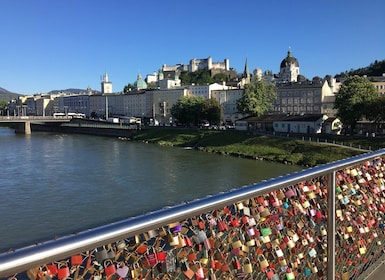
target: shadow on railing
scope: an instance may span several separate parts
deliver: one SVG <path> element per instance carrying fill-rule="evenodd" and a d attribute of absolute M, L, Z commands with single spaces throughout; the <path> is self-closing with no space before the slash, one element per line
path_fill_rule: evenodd
<path fill-rule="evenodd" d="M 294 173 L 160 210 L 58 239 L 9 252 L 0 255 L 0 277 L 20 279 L 139 279 L 342 279 L 359 279 L 383 254 L 384 231 L 385 189 L 383 174 L 385 167 L 384 150 L 373 152 Z"/>

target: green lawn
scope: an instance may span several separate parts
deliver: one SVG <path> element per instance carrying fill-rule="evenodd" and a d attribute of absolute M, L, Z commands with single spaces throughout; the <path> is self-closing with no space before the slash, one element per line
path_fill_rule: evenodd
<path fill-rule="evenodd" d="M 250 158 L 256 158 L 305 166 L 313 166 L 347 158 L 364 152 L 352 149 L 312 142 L 282 138 L 250 135 L 244 132 L 231 130 L 223 131 L 212 130 L 176 129 L 160 127 L 156 128 L 143 129 L 139 132 L 131 140 L 142 141 L 164 145 L 183 147 L 193 147 L 203 151 L 222 154 L 238 156 Z M 356 139 L 351 140 L 345 139 L 343 141 L 346 145 L 350 141 L 355 146 L 363 145 L 371 146 L 367 144 L 375 145 L 381 147 L 384 141 L 381 139 L 364 139 L 360 140 Z M 342 143 L 339 139 L 336 143 Z"/>

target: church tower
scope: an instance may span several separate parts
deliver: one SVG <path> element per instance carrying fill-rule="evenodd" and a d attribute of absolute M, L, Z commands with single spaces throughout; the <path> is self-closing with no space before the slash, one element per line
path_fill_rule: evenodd
<path fill-rule="evenodd" d="M 248 59 L 246 58 L 244 70 L 243 74 L 243 78 L 248 80 L 249 82 L 250 80 L 250 74 L 248 66 Z"/>
<path fill-rule="evenodd" d="M 294 57 L 292 55 L 291 49 L 289 49 L 286 58 L 282 60 L 281 64 L 280 65 L 280 74 L 281 82 L 297 82 L 297 79 L 299 75 L 299 65 L 298 60 Z"/>
<path fill-rule="evenodd" d="M 238 83 L 238 86 L 242 88 L 247 84 L 249 84 L 251 81 L 251 77 L 248 66 L 248 59 L 246 58 L 244 69 L 243 73 L 242 74 L 240 83 Z"/>
<path fill-rule="evenodd" d="M 101 85 L 101 90 L 102 94 L 108 93 L 112 93 L 112 82 L 109 81 L 108 73 L 106 72 L 105 72 L 101 79 L 102 80 Z"/>

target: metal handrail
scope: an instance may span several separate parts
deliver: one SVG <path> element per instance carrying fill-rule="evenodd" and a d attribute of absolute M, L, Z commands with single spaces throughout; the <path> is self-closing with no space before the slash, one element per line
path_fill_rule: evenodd
<path fill-rule="evenodd" d="M 4 277 L 27 270 L 32 267 L 38 266 L 68 257 L 74 254 L 87 251 L 114 242 L 157 228 L 210 211 L 253 197 L 293 185 L 302 181 L 310 180 L 316 177 L 334 174 L 336 170 L 344 169 L 364 161 L 379 157 L 385 154 L 385 149 L 380 150 L 363 154 L 346 159 L 322 165 L 257 183 L 206 197 L 189 202 L 170 207 L 102 226 L 64 237 L 8 252 L 0 255 L 0 277 Z M 328 184 L 334 184 L 335 180 L 331 180 Z M 333 223 L 332 227 L 327 230 L 333 229 Z"/>

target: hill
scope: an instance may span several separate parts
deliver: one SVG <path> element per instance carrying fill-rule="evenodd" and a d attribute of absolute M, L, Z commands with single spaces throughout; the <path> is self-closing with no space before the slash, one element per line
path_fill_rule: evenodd
<path fill-rule="evenodd" d="M 349 76 L 358 75 L 360 76 L 367 75 L 368 77 L 373 76 L 382 76 L 385 72 L 385 60 L 379 61 L 376 60 L 368 66 L 366 67 L 355 69 L 351 69 L 350 71 L 346 71 L 343 73 L 338 74 L 341 76 Z"/>
<path fill-rule="evenodd" d="M 23 95 L 15 93 L 14 93 L 7 90 L 1 87 L 0 88 L 0 101 L 7 101 L 7 102 L 13 99 L 17 99 L 21 96 Z"/>
<path fill-rule="evenodd" d="M 84 89 L 68 88 L 69 89 L 55 90 L 51 90 L 51 91 L 47 93 L 50 94 L 56 94 L 60 92 L 70 93 L 77 94 L 84 93 L 88 90 Z M 95 92 L 94 90 L 93 92 Z"/>

